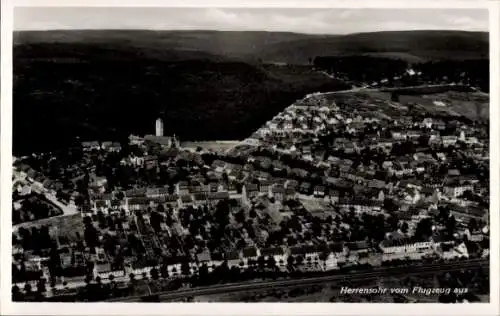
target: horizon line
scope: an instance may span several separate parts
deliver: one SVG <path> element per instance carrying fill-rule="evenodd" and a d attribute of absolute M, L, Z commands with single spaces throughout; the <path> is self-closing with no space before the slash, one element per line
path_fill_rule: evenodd
<path fill-rule="evenodd" d="M 305 32 L 283 31 L 253 30 L 231 30 L 209 29 L 162 29 L 140 28 L 101 28 L 103 29 L 86 28 L 66 29 L 63 28 L 59 29 L 31 29 L 13 30 L 13 33 L 26 32 L 71 32 L 94 31 L 118 31 L 129 32 L 134 31 L 141 32 L 222 32 L 242 32 L 255 33 L 259 32 L 264 33 L 280 33 L 315 36 L 342 36 L 360 34 L 402 32 L 420 32 L 424 31 L 431 32 L 452 32 L 475 33 L 490 33 L 490 30 L 471 30 L 449 29 L 411 29 L 389 30 L 369 31 L 346 33 L 309 33 Z"/>

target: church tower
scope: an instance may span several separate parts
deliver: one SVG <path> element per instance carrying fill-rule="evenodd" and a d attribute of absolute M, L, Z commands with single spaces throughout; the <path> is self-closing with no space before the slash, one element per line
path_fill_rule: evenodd
<path fill-rule="evenodd" d="M 160 118 L 159 117 L 156 121 L 156 136 L 158 137 L 162 137 L 164 132 L 163 120 Z"/>

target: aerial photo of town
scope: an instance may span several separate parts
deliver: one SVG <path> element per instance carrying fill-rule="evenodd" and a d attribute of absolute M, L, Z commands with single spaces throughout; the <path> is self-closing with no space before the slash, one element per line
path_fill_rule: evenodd
<path fill-rule="evenodd" d="M 106 12 L 111 18 L 98 23 L 98 8 L 24 8 L 15 8 L 13 122 L 12 231 L 12 301 L 29 302 L 321 302 L 446 303 L 489 302 L 490 193 L 489 178 L 489 52 L 488 29 L 458 29 L 442 24 L 443 30 L 381 30 L 374 26 L 386 17 L 402 13 L 380 8 L 380 19 L 370 19 L 378 9 L 361 9 L 349 15 L 340 9 L 325 10 L 329 15 L 362 20 L 368 29 L 355 29 L 356 20 L 345 22 L 346 29 L 322 30 L 307 26 L 308 16 L 323 17 L 319 10 L 223 9 L 216 16 L 211 9 L 158 9 L 161 13 L 137 9 Z M 222 13 L 240 16 L 248 24 L 252 17 L 303 16 L 304 31 L 259 28 L 248 30 L 206 27 L 209 16 L 224 17 Z M 144 19 L 169 19 L 173 25 L 184 16 L 191 29 L 143 30 L 138 26 L 110 29 L 108 22 L 127 19 L 127 14 L 144 15 Z M 447 15 L 469 14 L 480 21 L 489 17 L 486 10 L 448 10 Z M 56 25 L 75 23 L 70 29 L 36 29 L 49 20 Z M 441 11 L 421 12 L 414 15 L 437 16 Z M 79 20 L 97 23 L 90 31 Z"/>

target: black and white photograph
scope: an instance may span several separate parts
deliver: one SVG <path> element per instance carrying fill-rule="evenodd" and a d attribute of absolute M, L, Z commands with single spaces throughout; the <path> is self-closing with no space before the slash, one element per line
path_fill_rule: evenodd
<path fill-rule="evenodd" d="M 490 14 L 488 7 L 453 8 L 355 7 L 211 7 L 19 6 L 12 9 L 12 150 L 8 188 L 11 224 L 2 223 L 2 243 L 8 232 L 10 253 L 2 253 L 2 272 L 9 270 L 10 288 L 1 290 L 12 303 L 46 303 L 57 311 L 58 303 L 111 303 L 247 303 L 332 303 L 359 303 L 477 305 L 494 303 L 490 265 L 490 229 L 498 226 L 498 217 L 490 217 L 490 199 L 499 199 L 490 187 Z"/>

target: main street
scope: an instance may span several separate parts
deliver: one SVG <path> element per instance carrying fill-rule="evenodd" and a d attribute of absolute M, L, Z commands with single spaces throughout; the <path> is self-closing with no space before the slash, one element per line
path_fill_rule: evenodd
<path fill-rule="evenodd" d="M 165 301 L 203 295 L 210 295 L 235 292 L 282 288 L 296 286 L 309 286 L 331 282 L 340 281 L 345 281 L 356 282 L 368 280 L 375 280 L 381 277 L 388 276 L 399 276 L 420 275 L 454 271 L 459 271 L 463 269 L 475 268 L 480 267 L 489 268 L 489 260 L 481 259 L 470 259 L 472 260 L 416 265 L 408 267 L 392 267 L 376 268 L 369 271 L 354 271 L 347 273 L 332 275 L 327 275 L 315 277 L 265 281 L 240 283 L 234 284 L 223 284 L 206 287 L 194 288 L 165 292 L 160 292 L 156 294 L 160 301 Z M 131 297 L 108 300 L 108 302 L 140 302 L 144 296 L 135 296 Z"/>

